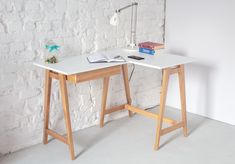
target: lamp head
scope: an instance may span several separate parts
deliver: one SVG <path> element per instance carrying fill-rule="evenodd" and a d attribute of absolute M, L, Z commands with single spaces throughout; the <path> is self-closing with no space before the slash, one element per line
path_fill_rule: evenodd
<path fill-rule="evenodd" d="M 110 19 L 110 24 L 113 26 L 117 26 L 119 23 L 119 18 L 118 11 L 116 11 L 112 17 Z"/>

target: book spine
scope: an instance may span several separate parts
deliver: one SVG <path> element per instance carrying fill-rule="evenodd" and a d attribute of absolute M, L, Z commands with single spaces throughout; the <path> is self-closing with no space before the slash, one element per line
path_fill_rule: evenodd
<path fill-rule="evenodd" d="M 154 50 L 154 47 L 150 45 L 139 44 L 138 46 L 141 48 L 146 48 L 147 49 Z"/>
<path fill-rule="evenodd" d="M 142 48 L 140 46 L 139 51 L 139 52 L 148 54 L 153 55 L 155 54 L 155 51 L 150 49 Z"/>
<path fill-rule="evenodd" d="M 155 44 L 145 43 L 139 43 L 138 46 L 142 48 L 145 48 L 153 50 L 163 49 L 164 48 L 164 44 L 160 44 L 156 43 Z"/>

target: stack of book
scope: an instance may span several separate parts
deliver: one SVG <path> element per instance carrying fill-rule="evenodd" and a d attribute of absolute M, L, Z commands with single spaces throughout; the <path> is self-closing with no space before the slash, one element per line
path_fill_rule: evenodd
<path fill-rule="evenodd" d="M 139 52 L 144 53 L 151 54 L 149 55 L 154 55 L 156 52 L 156 50 L 162 49 L 164 48 L 164 44 L 160 43 L 151 42 L 147 41 L 149 42 L 143 42 L 138 44 L 139 50 Z"/>

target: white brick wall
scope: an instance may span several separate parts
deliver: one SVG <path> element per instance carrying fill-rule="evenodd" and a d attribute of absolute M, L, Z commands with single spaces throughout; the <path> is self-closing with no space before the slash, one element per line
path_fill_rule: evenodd
<path fill-rule="evenodd" d="M 121 24 L 117 28 L 109 25 L 109 20 L 115 9 L 124 6 L 131 2 L 130 0 L 121 0 L 117 1 L 113 0 L 0 0 L 0 153 L 3 154 L 14 151 L 41 142 L 42 138 L 43 118 L 43 98 L 44 74 L 43 70 L 32 65 L 33 60 L 39 60 L 43 58 L 43 47 L 46 39 L 52 39 L 63 47 L 62 51 L 64 56 L 75 55 L 79 55 L 113 47 L 121 47 L 126 45 L 129 38 L 129 16 L 130 10 L 124 11 L 121 15 Z M 68 84 L 69 92 L 70 108 L 73 131 L 94 125 L 98 123 L 102 89 L 102 80 L 96 80 L 74 85 Z M 143 41 L 147 40 L 158 41 L 162 41 L 164 17 L 163 7 L 164 0 L 138 0 L 139 4 L 138 11 L 138 18 L 137 41 Z M 160 71 L 137 67 L 130 84 L 133 98 L 133 103 L 142 107 L 149 107 L 158 104 L 161 73 Z M 58 87 L 58 82 L 54 81 L 52 91 L 51 115 L 50 126 L 59 132 L 64 133 L 64 124 Z M 111 79 L 111 82 L 108 107 L 109 106 L 121 103 L 125 100 L 121 76 L 116 76 Z M 127 112 L 122 112 L 108 117 L 105 119 L 112 119 L 126 115 Z"/>

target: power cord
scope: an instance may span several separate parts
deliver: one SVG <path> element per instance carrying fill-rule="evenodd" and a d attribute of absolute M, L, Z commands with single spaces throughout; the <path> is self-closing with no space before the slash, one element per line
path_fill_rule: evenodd
<path fill-rule="evenodd" d="M 155 108 L 161 105 L 158 105 L 160 104 L 156 105 L 155 105 L 151 107 L 146 108 L 143 110 L 149 110 L 153 108 Z"/>
<path fill-rule="evenodd" d="M 131 80 L 135 69 L 135 64 L 132 64 L 132 68 L 133 66 L 131 73 L 129 77 L 129 82 Z M 160 105 L 154 105 L 154 106 L 146 108 L 145 110 L 148 110 L 156 107 Z"/>
<path fill-rule="evenodd" d="M 129 80 L 130 81 L 133 75 L 135 68 L 135 64 L 132 64 L 132 68 L 133 67 L 130 75 Z"/>

